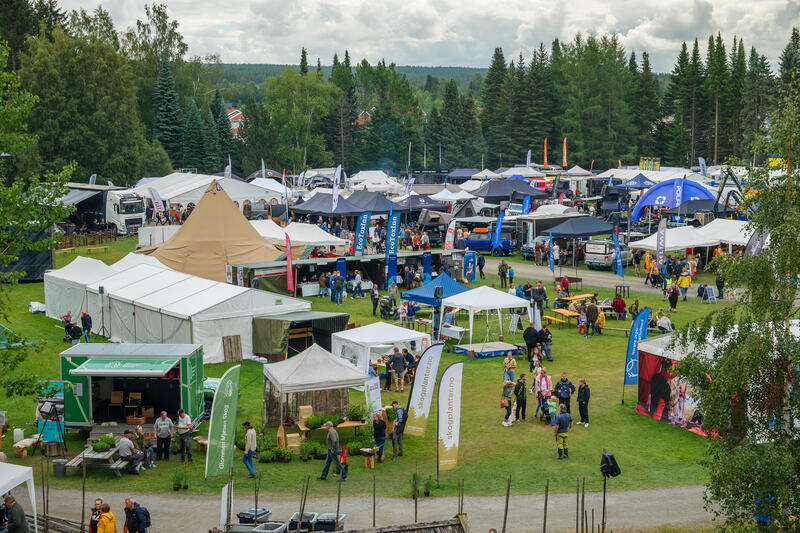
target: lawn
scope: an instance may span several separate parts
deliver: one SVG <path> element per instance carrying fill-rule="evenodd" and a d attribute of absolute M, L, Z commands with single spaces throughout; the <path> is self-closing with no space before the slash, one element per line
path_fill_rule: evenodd
<path fill-rule="evenodd" d="M 586 476 L 588 489 L 599 490 L 603 483 L 598 471 L 603 447 L 615 453 L 623 473 L 609 484 L 611 491 L 704 483 L 706 476 L 699 462 L 705 448 L 704 438 L 635 413 L 636 386 L 626 387 L 626 404 L 621 404 L 623 370 L 627 340 L 620 332 L 609 332 L 595 339 L 584 339 L 573 327 L 553 330 L 553 362 L 546 365 L 549 373 L 555 377 L 566 371 L 574 383 L 585 376 L 592 391 L 590 428 L 575 427 L 570 434 L 570 461 L 557 461 L 552 429 L 537 421 L 506 427 L 501 426 L 504 411 L 499 407 L 502 371 L 501 359 L 477 360 L 465 363 L 459 468 L 441 474 L 441 487 L 435 495 L 455 495 L 457 479 L 464 478 L 468 495 L 495 495 L 504 493 L 507 474 L 514 474 L 513 490 L 515 494 L 543 492 L 546 479 L 550 478 L 551 490 L 565 493 L 574 490 L 575 477 Z M 376 474 L 378 493 L 384 496 L 408 495 L 411 473 L 418 472 L 423 478 L 435 474 L 435 422 L 431 419 L 425 438 L 405 436 L 405 456 L 396 462 L 390 461 L 367 473 L 362 457 L 352 457 L 345 495 L 368 494 L 372 489 L 372 473 Z M 36 342 L 41 351 L 31 355 L 18 371 L 35 373 L 47 378 L 58 378 L 57 354 L 67 346 L 61 342 L 62 331 L 54 320 L 27 312 L 28 301 L 43 301 L 43 284 L 35 283 L 10 287 L 12 304 L 6 325 Z M 89 491 L 124 490 L 136 493 L 170 491 L 174 461 L 136 477 L 128 476 L 120 480 L 108 471 L 89 470 L 87 484 Z M 270 493 L 296 493 L 305 474 L 317 477 L 322 467 L 321 461 L 302 462 L 296 459 L 287 464 L 256 464 L 265 479 L 262 489 Z M 251 420 L 255 424 L 261 421 L 262 365 L 247 360 L 242 367 L 238 421 Z M 8 411 L 12 427 L 25 427 L 28 434 L 33 432 L 34 398 L 0 398 L 0 409 Z M 326 299 L 310 298 L 314 310 L 342 310 L 351 313 L 351 323 L 367 324 L 372 321 L 370 300 L 348 300 L 339 308 Z M 194 464 L 187 468 L 191 493 L 217 492 L 225 480 L 220 478 L 203 481 L 204 454 L 196 452 Z M 709 311 L 710 307 L 693 300 L 680 304 L 672 320 L 679 327 Z M 134 246 L 130 240 L 111 245 L 106 253 L 90 255 L 113 263 Z M 252 483 L 244 478 L 246 472 L 238 450 L 234 464 L 240 492 L 252 492 Z M 71 468 L 66 479 L 51 479 L 54 488 L 80 488 L 80 473 Z M 639 297 L 642 306 L 663 307 L 660 295 L 633 291 L 632 297 Z M 13 459 L 10 434 L 1 447 L 15 462 L 40 467 L 40 458 Z M 313 496 L 335 495 L 336 483 L 313 483 Z M 67 443 L 72 454 L 81 447 L 84 437 L 70 430 Z M 206 376 L 221 376 L 229 364 L 205 365 Z M 474 339 L 477 343 L 485 338 L 485 323 L 476 319 Z M 439 372 L 452 362 L 466 359 L 446 351 Z M 405 405 L 406 394 L 384 393 L 383 404 L 397 398 Z M 521 332 L 505 335 L 508 342 L 521 342 Z M 603 297 L 611 295 L 612 290 L 587 288 L 587 292 L 596 291 Z M 352 438 L 352 429 L 341 431 L 344 443 Z M 323 441 L 324 431 L 312 431 L 312 439 Z M 363 402 L 363 393 L 351 391 L 352 400 Z M 608 325 L 628 327 L 630 322 L 609 321 Z M 496 316 L 489 337 L 498 335 Z M 529 419 L 535 406 L 535 399 L 529 398 Z M 500 283 L 495 276 L 488 276 L 484 283 Z M 526 362 L 521 359 L 517 373 L 525 371 Z M 68 258 L 59 255 L 59 266 Z M 435 397 L 431 412 L 436 412 Z"/>

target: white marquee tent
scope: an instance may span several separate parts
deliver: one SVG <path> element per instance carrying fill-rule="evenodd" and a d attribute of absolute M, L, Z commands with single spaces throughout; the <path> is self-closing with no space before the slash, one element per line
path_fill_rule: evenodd
<path fill-rule="evenodd" d="M 73 317 L 77 319 L 81 311 L 87 309 L 87 297 L 85 289 L 86 284 L 108 277 L 115 274 L 115 270 L 98 260 L 79 256 L 67 265 L 59 269 L 49 271 L 44 274 L 44 289 L 46 309 L 46 316 L 51 318 L 58 319 L 68 311 L 72 312 Z"/>
<path fill-rule="evenodd" d="M 186 207 L 189 203 L 197 204 L 200 200 L 211 182 L 215 179 L 232 200 L 238 203 L 241 209 L 245 201 L 254 202 L 275 200 L 280 200 L 280 194 L 252 184 L 235 179 L 201 174 L 181 173 L 177 172 L 128 191 L 150 199 L 150 189 L 155 190 L 163 201 L 170 203 L 178 203 Z"/>
<path fill-rule="evenodd" d="M 692 226 L 682 226 L 674 228 L 667 228 L 665 231 L 665 251 L 671 251 L 682 250 L 690 248 L 707 247 L 717 245 L 721 240 L 717 237 L 709 237 L 699 232 L 698 229 Z M 629 247 L 652 250 L 657 250 L 657 232 L 644 239 L 635 241 L 629 243 Z"/>
<path fill-rule="evenodd" d="M 111 317 L 110 312 L 107 295 L 113 292 L 124 288 L 139 281 L 147 279 L 163 271 L 163 268 L 155 267 L 151 265 L 141 265 L 126 270 L 120 271 L 91 283 L 86 284 L 85 288 L 86 298 L 86 308 L 93 319 L 103 321 L 103 317 Z M 100 287 L 103 287 L 104 296 L 100 294 Z M 107 327 L 108 325 L 108 318 L 105 321 Z"/>
<path fill-rule="evenodd" d="M 404 191 L 404 185 L 400 183 L 395 179 L 387 176 L 386 173 L 380 170 L 365 170 L 357 173 L 346 180 L 346 187 L 352 190 L 367 190 L 371 192 L 398 193 Z"/>
<path fill-rule="evenodd" d="M 430 196 L 431 199 L 436 200 L 442 202 L 453 202 L 472 199 L 476 197 L 468 192 L 463 190 L 457 192 L 453 192 L 446 188 L 441 191 L 437 193 Z"/>
<path fill-rule="evenodd" d="M 545 174 L 533 168 L 521 167 L 513 167 L 506 170 L 500 174 L 501 177 L 506 178 L 516 175 L 520 175 L 527 178 L 536 177 L 545 177 Z"/>
<path fill-rule="evenodd" d="M 430 346 L 431 341 L 429 333 L 403 328 L 383 322 L 376 322 L 371 324 L 360 327 L 334 333 L 331 337 L 332 341 L 332 353 L 349 361 L 363 372 L 367 372 L 373 350 L 380 353 L 394 346 L 400 347 L 412 342 L 418 343 L 417 350 L 421 352 L 423 348 Z"/>
<path fill-rule="evenodd" d="M 347 360 L 335 356 L 318 345 L 314 344 L 303 352 L 283 361 L 263 365 L 264 376 L 270 381 L 280 394 L 361 387 L 370 378 L 367 373 L 357 368 Z"/>
<path fill-rule="evenodd" d="M 443 314 L 446 307 L 460 308 L 469 311 L 469 325 L 470 343 L 472 343 L 474 318 L 474 314 L 484 311 L 497 310 L 499 320 L 502 325 L 501 309 L 510 309 L 523 308 L 527 309 L 529 320 L 533 320 L 531 312 L 530 301 L 487 286 L 481 286 L 474 289 L 457 294 L 443 299 L 439 314 Z"/>
<path fill-rule="evenodd" d="M 118 272 L 138 266 L 145 265 L 153 266 L 164 269 L 169 269 L 154 257 L 147 255 L 133 253 L 131 252 L 118 261 L 110 265 L 112 269 Z"/>
<path fill-rule="evenodd" d="M 155 226 L 143 226 L 138 229 L 138 247 L 144 247 L 153 246 L 164 242 L 170 239 L 182 226 L 178 225 L 159 225 Z"/>
<path fill-rule="evenodd" d="M 500 175 L 486 168 L 481 171 L 475 174 L 471 177 L 473 181 L 474 180 L 482 181 L 488 179 L 497 179 L 501 177 Z"/>
<path fill-rule="evenodd" d="M 746 246 L 754 231 L 747 229 L 747 222 L 739 220 L 715 219 L 708 224 L 697 229 L 698 233 L 711 239 L 715 239 L 722 243 L 733 245 Z"/>
<path fill-rule="evenodd" d="M 31 511 L 34 518 L 34 531 L 38 533 L 38 525 L 36 499 L 33 471 L 31 467 L 24 466 L 7 463 L 0 463 L 0 494 L 5 494 L 23 483 L 27 484 L 28 496 L 32 507 Z"/>
<path fill-rule="evenodd" d="M 284 193 L 284 186 L 281 182 L 277 180 L 272 178 L 267 178 L 257 177 L 249 182 L 250 184 L 276 193 L 282 197 Z M 290 199 L 292 196 L 292 191 L 291 187 L 287 187 L 289 193 Z"/>
<path fill-rule="evenodd" d="M 473 179 L 467 181 L 459 185 L 463 191 L 470 192 L 475 190 L 486 184 L 486 181 L 482 179 L 475 179 L 473 176 Z"/>
<path fill-rule="evenodd" d="M 252 220 L 251 224 L 261 236 L 268 240 L 282 245 L 285 244 L 285 234 L 288 234 L 292 243 L 302 244 L 312 246 L 336 246 L 350 244 L 345 240 L 337 237 L 325 231 L 317 225 L 297 222 L 291 222 L 284 229 L 270 219 L 263 220 Z"/>

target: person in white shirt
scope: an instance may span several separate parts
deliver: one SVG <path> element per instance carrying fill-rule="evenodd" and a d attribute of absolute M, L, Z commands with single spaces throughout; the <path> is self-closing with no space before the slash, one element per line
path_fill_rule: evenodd
<path fill-rule="evenodd" d="M 541 371 L 538 378 L 535 383 L 537 394 L 537 406 L 534 417 L 538 414 L 541 408 L 543 412 L 542 406 L 547 402 L 553 388 L 552 381 L 548 375 L 545 367 L 541 367 Z M 541 420 L 544 417 L 540 417 Z"/>
<path fill-rule="evenodd" d="M 657 323 L 658 329 L 664 332 L 669 332 L 673 331 L 673 326 L 671 322 L 670 314 L 666 314 L 659 319 Z"/>
<path fill-rule="evenodd" d="M 560 264 L 559 259 L 560 261 L 560 247 L 558 243 L 554 243 L 553 246 L 552 251 L 554 263 L 555 265 L 559 265 Z"/>
<path fill-rule="evenodd" d="M 249 421 L 245 421 L 242 425 L 246 428 L 244 454 L 243 461 L 249 473 L 249 478 L 254 478 L 255 474 L 253 462 L 253 458 L 257 448 L 257 435 L 255 430 L 252 426 Z"/>
<path fill-rule="evenodd" d="M 188 463 L 191 465 L 192 461 L 191 442 L 190 438 L 191 436 L 192 422 L 191 418 L 187 415 L 183 409 L 178 410 L 178 417 L 176 427 L 178 431 L 181 459 L 183 462 L 188 457 Z"/>

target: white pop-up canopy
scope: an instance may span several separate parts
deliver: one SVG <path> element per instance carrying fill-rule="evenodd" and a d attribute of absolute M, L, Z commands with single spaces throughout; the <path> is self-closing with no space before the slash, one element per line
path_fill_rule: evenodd
<path fill-rule="evenodd" d="M 314 344 L 303 352 L 283 361 L 263 365 L 264 375 L 281 394 L 311 391 L 361 387 L 369 378 L 368 374 L 360 370 L 346 360 L 335 356 L 318 345 Z"/>
<path fill-rule="evenodd" d="M 475 313 L 492 310 L 497 310 L 502 330 L 502 320 L 501 309 L 525 308 L 528 312 L 529 320 L 533 321 L 529 300 L 523 299 L 487 286 L 481 286 L 474 289 L 451 296 L 443 299 L 439 314 L 443 315 L 445 307 L 463 308 L 469 312 L 470 343 L 472 343 L 474 317 Z"/>
<path fill-rule="evenodd" d="M 754 231 L 748 229 L 746 221 L 739 220 L 715 219 L 706 225 L 699 228 L 697 228 L 697 232 L 701 235 L 713 240 L 717 240 L 722 243 L 743 246 L 747 245 Z"/>
<path fill-rule="evenodd" d="M 672 251 L 693 248 L 715 246 L 721 241 L 718 237 L 710 237 L 700 233 L 697 229 L 692 226 L 682 226 L 674 228 L 667 228 L 665 231 L 665 251 Z M 644 239 L 628 243 L 630 248 L 637 248 L 653 250 L 657 250 L 657 232 Z"/>
<path fill-rule="evenodd" d="M 527 178 L 536 177 L 544 177 L 545 175 L 541 172 L 533 168 L 521 167 L 513 167 L 506 170 L 499 175 L 502 177 L 507 178 L 516 175 L 520 175 Z"/>
<path fill-rule="evenodd" d="M 129 190 L 141 196 L 151 198 L 150 189 L 154 189 L 163 201 L 169 203 L 176 203 L 186 206 L 191 203 L 196 205 L 201 199 L 211 183 L 215 180 L 231 199 L 239 204 L 240 211 L 245 201 L 255 202 L 276 200 L 280 201 L 281 196 L 274 191 L 232 178 L 199 174 L 183 173 L 177 172 Z"/>
<path fill-rule="evenodd" d="M 441 191 L 437 193 L 430 196 L 431 199 L 443 202 L 453 202 L 472 199 L 476 197 L 468 192 L 463 190 L 457 192 L 453 192 L 446 188 Z"/>
<path fill-rule="evenodd" d="M 470 178 L 473 180 L 477 180 L 481 181 L 487 179 L 496 179 L 501 177 L 500 175 L 486 168 L 481 171 L 475 174 Z"/>
<path fill-rule="evenodd" d="M 413 342 L 420 343 L 422 348 L 430 346 L 430 337 L 429 333 L 407 329 L 383 322 L 376 322 L 371 324 L 360 327 L 334 333 L 331 337 L 333 354 L 349 361 L 362 371 L 367 373 L 372 349 L 383 349 L 406 344 Z M 419 345 L 417 349 L 421 351 Z"/>
<path fill-rule="evenodd" d="M 268 240 L 277 244 L 285 244 L 285 234 L 289 234 L 288 235 L 292 244 L 302 244 L 312 246 L 336 246 L 350 244 L 345 240 L 337 237 L 325 231 L 317 225 L 297 222 L 292 222 L 283 228 L 270 219 L 249 221 L 251 224 L 261 236 Z"/>
<path fill-rule="evenodd" d="M 34 530 L 38 533 L 37 511 L 35 490 L 33 473 L 33 469 L 30 467 L 5 463 L 0 463 L 0 494 L 5 494 L 23 483 L 27 483 L 28 494 L 32 509 L 32 513 L 34 517 Z"/>
<path fill-rule="evenodd" d="M 85 288 L 86 284 L 114 275 L 115 270 L 99 260 L 78 256 L 69 264 L 59 269 L 49 271 L 44 274 L 44 284 L 46 311 L 46 316 L 51 318 L 58 319 L 68 311 L 71 311 L 73 317 L 77 320 L 82 310 L 86 310 L 88 306 Z"/>

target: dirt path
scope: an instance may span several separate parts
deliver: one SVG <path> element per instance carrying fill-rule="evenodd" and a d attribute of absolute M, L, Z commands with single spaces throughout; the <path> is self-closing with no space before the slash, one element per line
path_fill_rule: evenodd
<path fill-rule="evenodd" d="M 712 526 L 712 516 L 703 509 L 703 486 L 691 486 L 638 491 L 610 492 L 607 498 L 607 528 L 616 531 L 639 531 L 657 528 L 692 529 Z M 204 533 L 220 521 L 220 496 L 174 494 L 144 495 L 120 493 L 102 493 L 102 497 L 111 505 L 121 529 L 124 522 L 123 503 L 125 497 L 132 496 L 150 510 L 154 526 L 149 533 Z M 511 533 L 541 532 L 544 503 L 544 495 L 511 496 L 506 532 Z M 504 496 L 491 497 L 466 497 L 464 505 L 475 533 L 484 533 L 493 527 L 500 531 L 503 523 Z M 576 494 L 550 494 L 548 504 L 547 531 L 575 531 Z M 377 526 L 414 522 L 414 502 L 409 499 L 377 498 Z M 372 527 L 372 504 L 370 496 L 342 498 L 341 512 L 347 515 L 346 528 Z M 50 490 L 50 514 L 80 520 L 81 492 L 76 490 Z M 456 497 L 420 499 L 418 521 L 428 521 L 455 516 L 457 509 Z M 299 496 L 294 493 L 278 497 L 262 496 L 258 504 L 271 510 L 273 519 L 286 520 L 299 509 Z M 316 499 L 310 496 L 305 511 L 321 512 L 335 512 L 336 500 L 329 498 Z M 595 509 L 595 524 L 599 523 L 602 506 L 602 493 L 587 493 L 585 505 L 589 515 Z M 234 514 L 253 505 L 253 499 L 236 496 L 234 504 Z M 14 492 L 25 509 L 30 509 L 25 489 L 21 488 Z M 91 504 L 95 494 L 87 494 L 87 504 Z M 311 495 L 314 489 L 316 481 L 312 481 Z"/>

